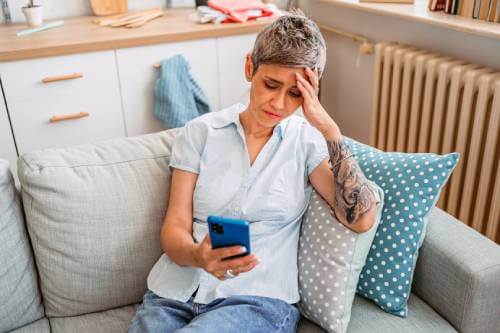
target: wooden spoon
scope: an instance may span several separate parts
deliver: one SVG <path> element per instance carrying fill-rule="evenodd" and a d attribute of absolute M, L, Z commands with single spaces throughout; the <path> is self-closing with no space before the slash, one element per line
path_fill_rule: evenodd
<path fill-rule="evenodd" d="M 158 13 L 156 13 L 150 14 L 137 20 L 126 25 L 127 28 L 135 28 L 139 27 L 143 25 L 147 22 L 156 18 L 163 16 L 164 13 L 162 12 Z"/>

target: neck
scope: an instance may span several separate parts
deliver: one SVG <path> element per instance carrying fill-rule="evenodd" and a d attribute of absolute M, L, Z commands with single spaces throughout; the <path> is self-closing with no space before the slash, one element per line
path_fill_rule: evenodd
<path fill-rule="evenodd" d="M 272 135 L 274 127 L 265 127 L 259 124 L 256 119 L 253 118 L 248 108 L 246 110 L 240 113 L 239 118 L 246 136 L 250 136 L 259 139 L 269 138 Z"/>

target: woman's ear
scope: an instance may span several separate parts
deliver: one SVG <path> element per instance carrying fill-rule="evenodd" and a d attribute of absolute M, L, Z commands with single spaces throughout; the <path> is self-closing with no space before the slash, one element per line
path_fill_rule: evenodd
<path fill-rule="evenodd" d="M 253 74 L 253 65 L 252 61 L 251 56 L 248 52 L 246 55 L 245 72 L 245 76 L 248 82 L 251 82 Z"/>

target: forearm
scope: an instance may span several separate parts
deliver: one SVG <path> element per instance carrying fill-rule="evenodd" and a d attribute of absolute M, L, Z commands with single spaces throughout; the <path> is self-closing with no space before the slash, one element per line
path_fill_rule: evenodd
<path fill-rule="evenodd" d="M 194 252 L 197 246 L 191 234 L 185 229 L 174 224 L 170 225 L 167 222 L 162 229 L 160 240 L 161 246 L 164 251 L 172 261 L 181 266 L 187 266 L 198 267 L 198 263 L 195 259 Z"/>
<path fill-rule="evenodd" d="M 338 219 L 341 219 L 349 224 L 355 224 L 362 220 L 365 215 L 372 215 L 376 205 L 375 190 L 363 173 L 352 153 L 345 142 L 342 139 L 339 132 L 339 135 L 326 137 L 334 183 L 334 211 Z"/>

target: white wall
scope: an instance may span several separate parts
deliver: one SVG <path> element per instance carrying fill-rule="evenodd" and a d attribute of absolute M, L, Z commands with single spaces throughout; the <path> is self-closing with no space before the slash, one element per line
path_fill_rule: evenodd
<path fill-rule="evenodd" d="M 347 31 L 363 35 L 375 42 L 396 41 L 409 44 L 426 49 L 498 69 L 500 70 L 500 39 L 487 38 L 443 28 L 411 22 L 402 19 L 345 8 L 339 7 L 331 3 L 324 3 L 314 0 L 302 0 L 301 7 L 305 12 L 317 22 Z M 337 122 L 343 133 L 368 144 L 370 137 L 372 89 L 373 55 L 361 55 L 359 59 L 359 66 L 355 66 L 358 55 L 358 44 L 351 40 L 336 35 L 332 33 L 324 32 L 324 36 L 327 43 L 328 55 L 326 70 L 322 83 L 322 104 Z"/>

